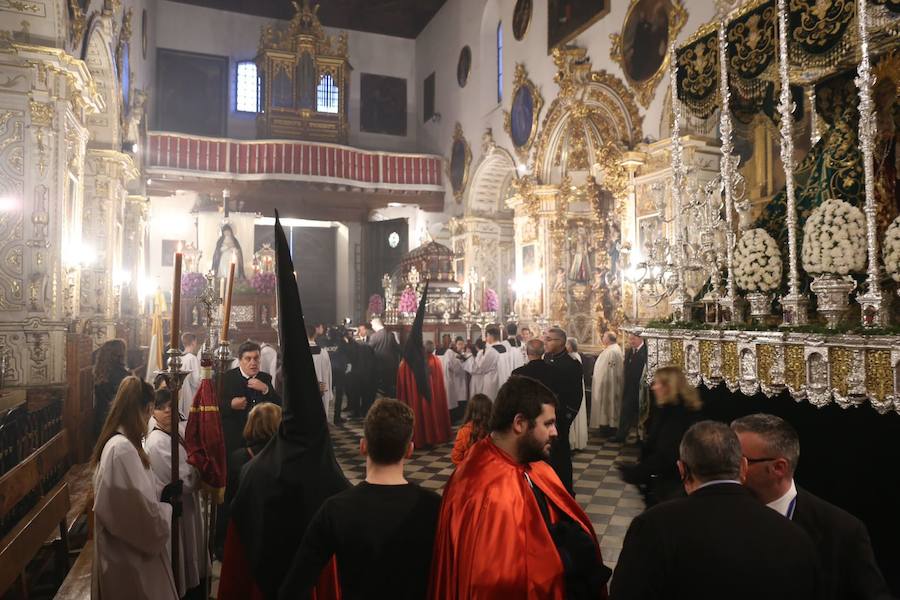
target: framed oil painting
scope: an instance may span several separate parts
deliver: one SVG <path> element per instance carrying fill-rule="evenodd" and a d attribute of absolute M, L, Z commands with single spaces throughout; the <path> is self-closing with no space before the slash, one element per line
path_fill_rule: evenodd
<path fill-rule="evenodd" d="M 464 87 L 466 86 L 472 63 L 472 55 L 470 47 L 467 45 L 462 48 L 458 59 L 457 70 L 457 82 L 460 87 Z"/>
<path fill-rule="evenodd" d="M 361 110 L 360 115 L 360 131 L 366 132 L 399 136 L 405 136 L 407 132 L 407 79 L 366 73 L 361 73 L 360 80 Z"/>
<path fill-rule="evenodd" d="M 517 0 L 514 8 L 512 26 L 514 38 L 518 41 L 522 41 L 527 33 L 531 21 L 533 8 L 533 4 L 532 0 Z"/>
<path fill-rule="evenodd" d="M 591 25 L 608 13 L 610 9 L 610 0 L 548 0 L 548 54 L 556 47 L 567 43 L 576 37 Z"/>
<path fill-rule="evenodd" d="M 159 130 L 217 137 L 227 136 L 226 127 L 228 92 L 229 57 L 158 48 L 157 53 L 156 86 L 156 122 L 154 128 Z"/>
<path fill-rule="evenodd" d="M 680 0 L 631 0 L 621 33 L 611 35 L 611 48 L 610 57 L 620 65 L 630 86 L 635 90 L 639 102 L 645 107 L 649 106 L 658 83 L 664 74 L 668 65 L 668 49 L 670 40 L 674 39 L 687 21 L 687 14 Z"/>
<path fill-rule="evenodd" d="M 456 123 L 455 130 L 451 147 L 450 159 L 448 167 L 448 174 L 454 195 L 457 202 L 460 203 L 466 186 L 469 172 L 469 167 L 471 160 L 471 151 L 468 143 L 463 134 L 462 128 L 460 123 Z"/>
<path fill-rule="evenodd" d="M 543 102 L 542 98 L 535 85 L 528 79 L 526 70 L 523 64 L 519 63 L 516 67 L 511 110 L 504 113 L 504 127 L 511 139 L 518 154 L 524 158 L 527 154 L 534 140 L 538 126 L 538 118 Z"/>

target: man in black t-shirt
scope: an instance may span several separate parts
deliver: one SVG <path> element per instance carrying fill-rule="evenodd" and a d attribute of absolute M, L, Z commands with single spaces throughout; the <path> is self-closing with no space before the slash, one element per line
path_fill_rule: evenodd
<path fill-rule="evenodd" d="M 437 494 L 408 482 L 404 476 L 404 463 L 413 453 L 414 414 L 407 405 L 392 399 L 380 399 L 373 404 L 364 421 L 364 436 L 360 443 L 360 453 L 366 457 L 367 472 L 365 481 L 328 499 L 315 516 L 307 529 L 279 595 L 283 600 L 308 597 L 332 555 L 336 558 L 341 594 L 344 600 L 392 598 L 397 600 L 426 598 L 433 546 L 441 499 Z"/>

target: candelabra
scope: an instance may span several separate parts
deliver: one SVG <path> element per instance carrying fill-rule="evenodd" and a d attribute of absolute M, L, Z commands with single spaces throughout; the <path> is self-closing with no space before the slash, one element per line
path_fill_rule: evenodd
<path fill-rule="evenodd" d="M 211 271 L 204 275 L 208 283 L 198 298 L 199 302 L 204 306 L 206 316 L 207 328 L 207 339 L 204 345 L 205 350 L 203 354 L 207 354 L 211 357 L 215 346 L 217 317 L 216 316 L 223 301 L 219 295 L 214 284 L 215 280 L 215 273 Z"/>
<path fill-rule="evenodd" d="M 808 297 L 800 292 L 797 249 L 797 217 L 794 176 L 793 141 L 793 104 L 790 90 L 788 44 L 788 12 L 786 0 L 777 0 L 779 47 L 780 102 L 778 107 L 781 120 L 781 156 L 786 178 L 786 221 L 788 236 L 788 293 L 781 301 L 783 309 L 782 324 L 786 326 L 806 325 L 808 321 Z"/>
<path fill-rule="evenodd" d="M 879 261 L 876 213 L 875 178 L 873 156 L 877 125 L 872 97 L 872 88 L 873 80 L 869 55 L 868 8 L 866 0 L 857 0 L 857 19 L 859 31 L 861 59 L 855 81 L 859 91 L 859 136 L 864 166 L 866 232 L 868 257 L 868 265 L 866 283 L 866 293 L 856 297 L 862 308 L 862 320 L 865 327 L 884 327 L 890 323 L 890 301 L 881 286 L 882 270 Z"/>

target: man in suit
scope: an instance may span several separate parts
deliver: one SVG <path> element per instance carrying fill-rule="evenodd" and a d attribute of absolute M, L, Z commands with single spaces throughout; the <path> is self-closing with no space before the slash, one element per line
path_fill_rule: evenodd
<path fill-rule="evenodd" d="M 544 334 L 544 359 L 553 369 L 553 387 L 549 387 L 558 398 L 557 417 L 558 437 L 552 448 L 550 462 L 568 491 L 574 496 L 571 448 L 569 437 L 571 426 L 580 409 L 584 399 L 583 373 L 581 364 L 570 355 L 566 349 L 567 336 L 565 331 L 558 327 L 552 327 Z"/>
<path fill-rule="evenodd" d="M 823 591 L 818 557 L 813 543 L 802 529 L 759 503 L 742 483 L 748 468 L 737 436 L 725 423 L 702 421 L 690 427 L 682 438 L 677 465 L 688 497 L 657 505 L 635 518 L 628 529 L 611 586 L 611 599 L 615 599 L 770 600 L 821 600 Z"/>
<path fill-rule="evenodd" d="M 544 344 L 542 340 L 537 338 L 533 338 L 526 343 L 525 346 L 528 362 L 524 365 L 514 370 L 511 375 L 526 376 L 537 380 L 543 384 L 552 391 L 554 387 L 554 378 L 555 372 L 553 367 L 548 363 L 543 360 L 544 350 Z"/>
<path fill-rule="evenodd" d="M 375 318 L 371 320 L 373 333 L 369 336 L 368 345 L 373 348 L 375 356 L 378 375 L 378 389 L 386 396 L 396 399 L 396 388 L 397 372 L 400 360 L 400 346 L 392 332 L 385 329 L 380 319 Z"/>
<path fill-rule="evenodd" d="M 866 527 L 858 518 L 795 485 L 794 476 L 800 453 L 799 437 L 795 429 L 780 417 L 767 414 L 753 414 L 734 421 L 731 426 L 739 438 L 748 467 L 746 484 L 759 501 L 791 520 L 805 530 L 817 547 L 824 573 L 827 594 L 823 598 L 837 600 L 863 600 L 888 599 L 892 597 L 876 562 Z"/>
<path fill-rule="evenodd" d="M 647 360 L 647 348 L 643 340 L 639 335 L 632 333 L 629 337 L 630 350 L 626 353 L 624 363 L 624 388 L 618 429 L 613 441 L 620 443 L 625 443 L 630 430 L 638 425 L 640 402 L 641 379 Z"/>
<path fill-rule="evenodd" d="M 271 375 L 260 370 L 260 344 L 247 340 L 239 346 L 237 355 L 239 362 L 238 366 L 224 373 L 223 395 L 220 399 L 220 407 L 224 438 L 228 457 L 236 449 L 244 445 L 242 433 L 249 412 L 257 403 L 270 402 L 281 405 L 281 399 L 273 388 Z"/>

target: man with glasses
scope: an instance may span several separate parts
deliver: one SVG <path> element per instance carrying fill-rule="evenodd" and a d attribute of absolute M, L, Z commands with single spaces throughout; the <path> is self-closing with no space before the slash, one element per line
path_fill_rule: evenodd
<path fill-rule="evenodd" d="M 819 552 L 828 592 L 827 599 L 887 599 L 891 597 L 884 579 L 877 565 L 865 525 L 858 519 L 845 511 L 796 486 L 794 476 L 800 453 L 799 437 L 795 429 L 780 417 L 767 414 L 753 414 L 735 420 L 731 425 L 732 430 L 738 435 L 748 466 L 745 484 L 761 502 L 802 527 L 814 541 Z"/>
<path fill-rule="evenodd" d="M 557 415 L 557 425 L 558 437 L 552 448 L 550 462 L 567 490 L 574 496 L 572 459 L 569 437 L 571 425 L 579 411 L 584 398 L 583 387 L 583 374 L 581 364 L 571 357 L 565 347 L 567 339 L 566 331 L 558 327 L 551 327 L 544 335 L 544 359 L 554 369 L 554 377 L 551 389 L 557 397 L 558 404 Z"/>

